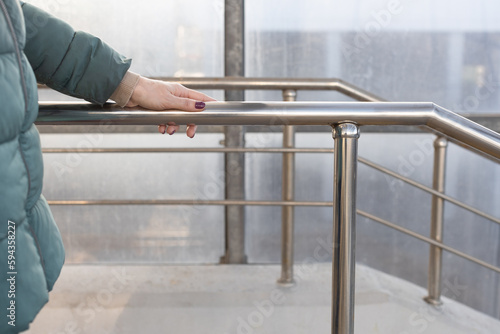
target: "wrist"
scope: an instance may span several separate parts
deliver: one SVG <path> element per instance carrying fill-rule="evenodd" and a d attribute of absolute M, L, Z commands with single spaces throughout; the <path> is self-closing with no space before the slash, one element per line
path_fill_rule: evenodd
<path fill-rule="evenodd" d="M 140 77 L 132 93 L 129 102 L 125 105 L 128 107 L 132 107 L 140 105 L 147 91 L 146 84 L 147 86 L 147 79 L 143 77 Z"/>
<path fill-rule="evenodd" d="M 110 98 L 116 102 L 116 103 L 122 107 L 128 105 L 139 82 L 141 78 L 141 76 L 133 72 L 127 71 L 119 85 L 115 91 Z"/>

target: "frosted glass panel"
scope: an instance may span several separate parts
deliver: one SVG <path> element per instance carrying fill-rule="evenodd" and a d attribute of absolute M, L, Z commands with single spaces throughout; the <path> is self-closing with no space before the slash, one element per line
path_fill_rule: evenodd
<path fill-rule="evenodd" d="M 157 205 L 103 206 L 54 206 L 52 210 L 62 233 L 67 252 L 66 263 L 94 263 L 98 262 L 129 263 L 217 263 L 224 250 L 224 211 L 222 207 L 208 206 L 161 206 Z M 44 154 L 45 174 L 43 193 L 48 200 L 96 200 L 207 199 L 223 199 L 224 185 L 219 176 L 223 167 L 223 158 L 222 154 L 152 153 L 100 153 L 96 154 L 66 153 Z M 42 134 L 42 146 L 53 148 L 65 147 L 94 148 L 109 147 L 120 148 L 163 147 L 217 147 L 222 138 L 221 134 L 199 134 L 192 140 L 180 134 L 173 136 L 154 134 L 95 134 Z"/>
<path fill-rule="evenodd" d="M 70 23 L 77 30 L 82 30 L 96 35 L 124 55 L 133 59 L 131 70 L 145 76 L 221 76 L 223 69 L 223 0 L 206 1 L 105 1 L 93 0 L 87 1 L 65 0 L 41 1 L 27 1 Z M 172 263 L 217 263 L 224 250 L 224 213 L 222 207 L 128 206 L 53 206 L 54 215 L 62 232 L 67 252 L 67 263 L 112 262 L 130 263 L 147 262 Z M 168 154 L 44 154 L 45 166 L 44 194 L 49 199 L 161 199 L 184 198 L 220 199 L 223 195 L 224 185 L 219 182 L 216 187 L 206 188 L 223 168 L 222 155 L 192 154 Z M 198 134 L 191 142 L 181 134 L 171 137 L 153 133 L 149 135 L 90 134 L 86 135 L 42 134 L 43 147 L 153 147 L 218 146 L 221 135 Z M 74 100 L 49 89 L 39 91 L 40 100 Z M 223 93 L 207 91 L 211 95 L 220 99 Z M 208 169 L 199 169 L 202 164 Z"/>
<path fill-rule="evenodd" d="M 315 0 L 306 2 L 272 1 L 255 0 L 246 4 L 247 44 L 247 76 L 268 77 L 287 77 L 340 78 L 392 101 L 432 101 L 452 110 L 470 113 L 479 112 L 494 113 L 499 109 L 500 97 L 498 88 L 500 55 L 497 47 L 500 36 L 500 3 L 490 0 L 476 2 L 466 1 L 393 1 L 377 0 L 331 1 Z M 249 92 L 249 99 L 260 99 L 263 94 Z M 325 93 L 311 95 L 314 100 L 325 99 Z"/>
<path fill-rule="evenodd" d="M 223 0 L 204 1 L 200 0 L 172 1 L 155 0 L 133 1 L 128 0 L 114 1 L 91 0 L 87 1 L 71 0 L 28 0 L 27 2 L 37 6 L 66 21 L 76 29 L 88 32 L 100 38 L 122 54 L 132 59 L 131 70 L 144 76 L 153 77 L 166 76 L 187 77 L 191 76 L 202 77 L 216 77 L 223 76 L 223 39 L 224 11 Z M 48 90 L 40 90 L 40 100 L 68 100 L 69 98 Z M 223 97 L 220 91 L 205 91 L 219 100 Z"/>
<path fill-rule="evenodd" d="M 498 113 L 500 105 L 499 77 L 500 3 L 496 1 L 384 1 L 363 0 L 345 1 L 257 1 L 246 2 L 247 76 L 272 77 L 340 78 L 391 101 L 432 101 L 459 113 Z M 360 164 L 358 179 L 358 208 L 425 235 L 429 235 L 431 195 Z M 357 260 L 426 287 L 428 245 L 359 216 L 357 231 Z M 433 135 L 365 134 L 362 128 L 359 149 L 361 156 L 432 187 Z M 498 189 L 500 166 L 450 144 L 445 188 L 451 195 L 498 217 L 500 196 Z M 498 275 L 446 253 L 443 276 L 448 288 L 443 288 L 444 294 L 495 316 L 499 315 L 498 294 Z M 499 245 L 500 229 L 498 225 L 467 213 L 451 204 L 445 206 L 445 242 L 493 264 L 500 265 Z M 274 262 L 280 260 L 280 209 L 248 208 L 248 257 L 256 262 Z M 302 200 L 331 200 L 332 184 L 332 157 L 296 154 L 296 198 Z M 296 208 L 296 259 L 299 263 L 314 254 L 319 239 L 331 233 L 331 209 Z M 247 178 L 256 184 L 246 188 L 252 198 L 273 194 L 273 198 L 280 198 L 280 182 L 281 159 L 262 156 Z M 297 144 L 305 147 L 334 146 L 329 132 L 320 138 L 320 134 L 297 134 Z M 301 92 L 297 93 L 299 100 L 350 100 L 331 92 Z M 277 92 L 246 92 L 248 100 L 268 100 L 281 98 Z M 458 295 L 451 289 L 457 278 L 467 291 Z M 267 175 L 259 179 L 258 174 L 264 171 Z"/>
<path fill-rule="evenodd" d="M 28 2 L 46 10 L 69 23 L 76 29 L 91 33 L 99 37 L 121 53 L 133 59 L 132 70 L 146 76 L 221 76 L 223 67 L 223 0 L 204 1 L 200 0 L 166 1 L 151 0 L 135 1 L 128 0 L 114 1 L 90 0 L 86 1 L 72 0 L 30 0 Z"/>

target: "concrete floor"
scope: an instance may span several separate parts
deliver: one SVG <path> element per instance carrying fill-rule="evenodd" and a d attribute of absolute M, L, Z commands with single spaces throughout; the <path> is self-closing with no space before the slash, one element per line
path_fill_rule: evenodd
<path fill-rule="evenodd" d="M 66 266 L 51 296 L 51 300 L 38 316 L 27 334 L 70 334 L 187 333 L 240 334 L 263 333 L 330 333 L 331 291 L 331 264 L 313 264 L 296 266 L 297 284 L 291 288 L 280 287 L 275 283 L 281 269 L 277 265 L 214 266 Z M 443 333 L 463 334 L 478 333 L 500 333 L 500 322 L 446 298 L 442 307 L 434 308 L 422 301 L 425 290 L 407 282 L 358 264 L 356 272 L 356 306 L 355 333 L 382 333 L 386 334 Z M 445 282 L 445 287 L 459 294 L 464 287 L 455 282 Z"/>

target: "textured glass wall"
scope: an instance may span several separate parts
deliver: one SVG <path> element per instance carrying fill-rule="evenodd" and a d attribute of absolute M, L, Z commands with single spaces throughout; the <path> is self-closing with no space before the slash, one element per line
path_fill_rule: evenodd
<path fill-rule="evenodd" d="M 150 0 L 138 1 L 125 0 L 115 1 L 88 0 L 84 2 L 76 0 L 30 0 L 29 3 L 36 5 L 67 21 L 76 29 L 91 33 L 99 37 L 123 54 L 134 59 L 132 70 L 147 76 L 206 76 L 221 75 L 223 56 L 220 49 L 223 44 L 223 0 L 206 1 L 197 0 L 169 1 Z"/>
<path fill-rule="evenodd" d="M 247 77 L 281 77 L 340 78 L 392 101 L 432 101 L 454 111 L 464 113 L 496 113 L 500 111 L 499 73 L 500 55 L 500 4 L 496 1 L 406 1 L 402 0 L 306 1 L 257 1 L 246 2 Z M 425 235 L 429 234 L 431 196 L 361 164 L 359 168 L 358 191 L 358 208 Z M 425 286 L 427 278 L 428 248 L 426 244 L 358 216 L 357 255 L 358 261 Z M 360 155 L 428 186 L 432 186 L 432 135 L 403 134 L 364 134 L 361 130 Z M 496 216 L 500 216 L 499 167 L 491 162 L 450 144 L 448 155 L 446 190 L 450 195 Z M 443 291 L 445 295 L 462 301 L 492 315 L 499 316 L 499 275 L 445 252 Z M 500 265 L 500 226 L 446 203 L 444 242 L 495 265 Z M 271 208 L 247 208 L 247 235 L 249 260 L 256 262 L 277 262 L 280 258 L 280 210 Z M 301 200 L 332 200 L 332 156 L 297 154 L 296 197 Z M 296 259 L 299 263 L 313 256 L 316 246 L 331 234 L 331 211 L 326 209 L 297 208 L 296 213 Z M 247 179 L 248 196 L 252 198 L 269 197 L 280 198 L 280 158 L 261 155 L 250 160 Z M 304 147 L 333 146 L 331 134 L 297 134 L 297 144 Z M 350 100 L 334 93 L 299 92 L 298 100 Z M 246 92 L 248 100 L 273 100 L 281 98 L 279 92 Z M 258 140 L 259 134 L 248 134 L 248 145 Z M 281 139 L 277 135 L 271 143 L 279 145 Z"/>
<path fill-rule="evenodd" d="M 123 54 L 133 59 L 132 70 L 145 76 L 223 76 L 223 1 L 120 1 L 34 0 L 29 2 L 46 10 L 70 23 L 75 29 L 89 32 L 99 37 Z M 224 213 L 221 207 L 198 206 L 193 208 L 170 206 L 51 206 L 64 240 L 67 254 L 66 263 L 217 263 L 224 250 Z M 223 169 L 223 155 L 205 154 L 140 154 L 44 154 L 45 169 L 44 194 L 48 199 L 95 199 L 196 199 L 222 199 L 225 188 L 218 172 Z M 93 134 L 42 134 L 42 147 L 81 147 L 88 148 L 111 147 L 189 147 L 218 146 L 222 136 L 218 134 L 197 134 L 194 141 L 180 134 L 171 137 L 159 135 L 153 125 L 150 134 L 130 134 L 108 133 L 109 129 L 99 129 Z M 69 100 L 66 96 L 45 89 L 40 91 L 40 100 Z M 219 99 L 222 92 L 207 92 Z"/>
<path fill-rule="evenodd" d="M 224 240 L 223 211 L 222 207 L 200 206 L 189 207 L 185 206 L 135 205 L 106 206 L 52 206 L 52 210 L 63 236 L 67 255 L 67 263 L 217 263 L 224 250 Z M 224 185 L 217 172 L 223 169 L 222 155 L 200 153 L 196 154 L 176 153 L 127 153 L 99 154 L 71 153 L 67 154 L 44 154 L 45 175 L 43 192 L 46 198 L 64 200 L 124 200 L 177 199 L 223 199 Z M 196 134 L 196 143 L 181 135 L 169 137 L 158 134 L 75 134 L 42 134 L 42 146 L 54 148 L 74 147 L 86 148 L 189 147 L 217 147 L 223 135 Z"/>
<path fill-rule="evenodd" d="M 28 2 L 45 10 L 68 22 L 77 30 L 83 30 L 99 37 L 122 54 L 133 59 L 131 70 L 145 76 L 223 76 L 223 39 L 224 9 L 223 0 L 204 1 L 200 0 L 190 0 L 176 1 L 172 0 L 114 1 L 91 0 L 87 1 L 71 0 L 29 0 Z M 221 98 L 220 92 L 210 93 Z"/>

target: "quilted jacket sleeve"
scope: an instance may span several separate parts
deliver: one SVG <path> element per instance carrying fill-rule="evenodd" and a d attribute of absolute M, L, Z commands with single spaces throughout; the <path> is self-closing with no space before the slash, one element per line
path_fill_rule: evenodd
<path fill-rule="evenodd" d="M 22 3 L 26 27 L 26 38 L 25 53 L 35 73 L 38 82 L 42 83 L 62 93 L 79 98 L 82 98 L 94 103 L 101 104 L 105 103 L 118 86 L 130 66 L 131 61 L 118 53 L 98 38 L 84 32 L 75 32 L 71 26 L 38 8 L 26 3 Z"/>

